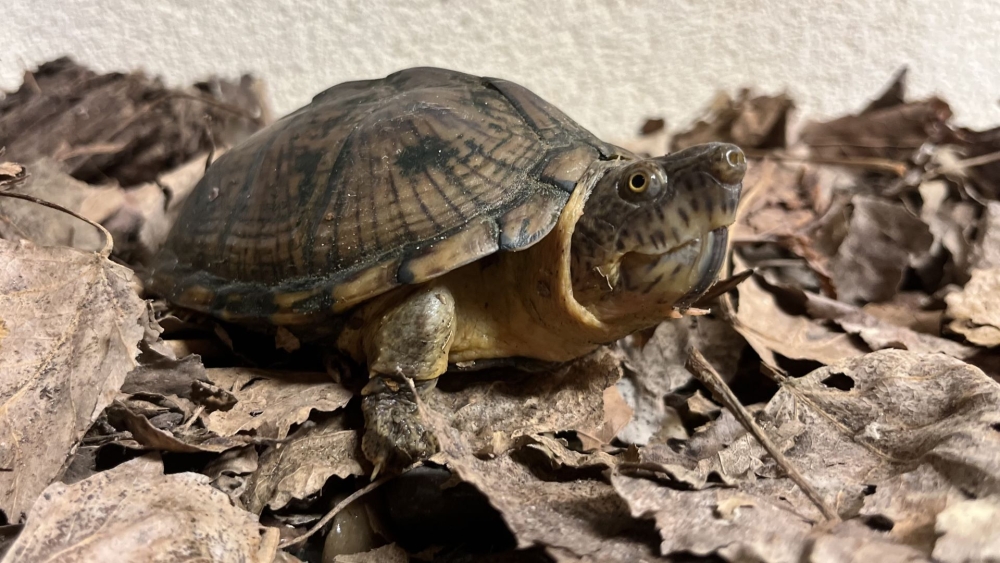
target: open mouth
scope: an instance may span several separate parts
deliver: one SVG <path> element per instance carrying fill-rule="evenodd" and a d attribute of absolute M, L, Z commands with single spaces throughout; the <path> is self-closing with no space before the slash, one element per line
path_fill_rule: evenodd
<path fill-rule="evenodd" d="M 674 305 L 678 308 L 685 308 L 708 290 L 714 282 L 724 262 L 728 245 L 728 227 L 720 227 L 709 232 L 703 238 L 698 263 L 694 266 L 693 277 L 695 283 L 691 290 L 686 294 Z M 696 242 L 692 240 L 689 244 Z"/>

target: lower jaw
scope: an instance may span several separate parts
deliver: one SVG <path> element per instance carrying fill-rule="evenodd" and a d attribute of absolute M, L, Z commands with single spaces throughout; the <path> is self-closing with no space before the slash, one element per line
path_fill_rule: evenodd
<path fill-rule="evenodd" d="M 705 236 L 698 262 L 692 273 L 695 280 L 695 284 L 690 291 L 680 298 L 674 306 L 678 309 L 686 309 L 710 288 L 715 281 L 724 263 L 728 247 L 728 227 L 722 227 L 711 231 Z"/>

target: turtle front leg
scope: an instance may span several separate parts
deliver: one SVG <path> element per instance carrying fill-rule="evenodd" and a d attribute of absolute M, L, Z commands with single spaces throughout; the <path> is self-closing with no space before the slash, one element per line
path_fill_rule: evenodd
<path fill-rule="evenodd" d="M 362 440 L 362 451 L 375 466 L 374 476 L 385 470 L 397 471 L 418 460 L 429 457 L 438 451 L 437 440 L 425 427 L 418 411 L 413 389 L 419 392 L 433 388 L 436 378 L 447 370 L 449 351 L 455 332 L 455 302 L 450 292 L 442 288 L 427 288 L 413 294 L 372 320 L 373 326 L 367 327 L 364 345 L 371 379 L 363 391 L 362 408 L 365 419 L 365 433 Z M 411 388 L 407 379 L 412 380 L 416 387 Z"/>

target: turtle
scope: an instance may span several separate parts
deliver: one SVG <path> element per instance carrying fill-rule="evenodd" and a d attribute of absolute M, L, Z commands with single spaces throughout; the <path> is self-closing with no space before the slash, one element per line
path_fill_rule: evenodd
<path fill-rule="evenodd" d="M 345 82 L 321 92 L 307 105 L 264 128 L 211 163 L 181 209 L 173 227 L 150 266 L 148 288 L 174 304 L 231 322 L 275 331 L 280 328 L 343 353 L 369 372 L 360 396 L 365 425 L 361 449 L 378 471 L 397 471 L 434 454 L 440 447 L 417 410 L 418 396 L 451 368 L 514 359 L 555 363 L 571 361 L 627 335 L 680 315 L 713 284 L 723 263 L 746 169 L 746 155 L 735 144 L 705 143 L 661 156 L 643 157 L 603 141 L 548 102 L 515 82 L 439 68 L 405 68 L 382 78 Z"/>

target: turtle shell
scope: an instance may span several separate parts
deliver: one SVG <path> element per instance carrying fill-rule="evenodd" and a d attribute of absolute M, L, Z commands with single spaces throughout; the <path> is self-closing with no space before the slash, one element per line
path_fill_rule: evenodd
<path fill-rule="evenodd" d="M 379 79 L 342 83 L 318 95 L 308 105 L 267 127 L 214 161 L 186 201 L 171 232 L 152 265 L 151 288 L 179 305 L 232 320 L 263 321 L 281 325 L 308 324 L 322 314 L 337 313 L 400 285 L 420 283 L 501 250 L 519 250 L 532 245 L 551 230 L 577 181 L 595 160 L 609 158 L 620 149 L 604 143 L 541 98 L 513 82 L 433 68 L 413 68 Z"/>

